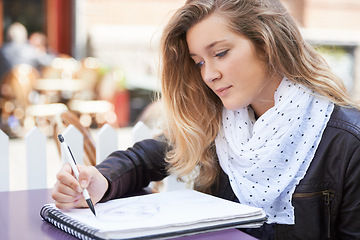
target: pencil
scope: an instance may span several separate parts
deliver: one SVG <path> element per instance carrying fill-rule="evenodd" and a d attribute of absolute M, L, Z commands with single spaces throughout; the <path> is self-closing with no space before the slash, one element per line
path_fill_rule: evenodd
<path fill-rule="evenodd" d="M 61 144 L 64 148 L 64 151 L 66 155 L 66 157 L 74 173 L 75 177 L 79 180 L 79 172 L 76 166 L 76 161 L 69 146 L 65 143 L 64 137 L 60 134 L 59 133 L 58 138 Z M 93 203 L 87 190 L 88 189 L 83 189 L 83 191 L 82 193 L 87 203 L 87 204 L 95 216 L 96 216 L 95 209 Z"/>

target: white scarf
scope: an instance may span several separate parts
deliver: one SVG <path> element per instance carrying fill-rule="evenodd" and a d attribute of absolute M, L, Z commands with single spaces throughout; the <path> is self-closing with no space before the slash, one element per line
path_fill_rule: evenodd
<path fill-rule="evenodd" d="M 296 186 L 304 176 L 315 154 L 323 133 L 334 107 L 333 103 L 318 97 L 306 87 L 292 82 L 285 77 L 274 94 L 275 105 L 256 120 L 252 108 L 248 107 L 234 111 L 223 109 L 222 126 L 215 141 L 218 158 L 221 166 L 229 178 L 232 189 L 241 203 L 263 208 L 269 217 L 268 223 L 294 224 L 294 211 L 291 201 Z"/>

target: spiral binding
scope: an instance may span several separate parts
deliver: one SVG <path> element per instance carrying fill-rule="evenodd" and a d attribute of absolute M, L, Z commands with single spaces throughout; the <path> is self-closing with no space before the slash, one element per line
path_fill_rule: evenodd
<path fill-rule="evenodd" d="M 56 209 L 55 209 L 50 205 L 46 205 L 44 206 L 43 206 L 40 212 L 41 217 L 48 222 L 52 224 L 56 227 L 80 239 L 85 240 L 100 239 L 94 235 L 99 230 L 92 228 L 91 228 L 65 215 L 60 211 Z"/>

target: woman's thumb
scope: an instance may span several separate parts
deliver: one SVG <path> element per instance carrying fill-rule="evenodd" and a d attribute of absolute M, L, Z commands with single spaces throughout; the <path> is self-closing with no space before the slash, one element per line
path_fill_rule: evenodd
<path fill-rule="evenodd" d="M 87 170 L 88 169 L 84 166 L 77 166 L 80 168 L 78 168 L 80 173 L 79 174 L 79 181 L 81 188 L 85 189 L 86 188 L 88 187 L 91 177 L 91 176 Z"/>

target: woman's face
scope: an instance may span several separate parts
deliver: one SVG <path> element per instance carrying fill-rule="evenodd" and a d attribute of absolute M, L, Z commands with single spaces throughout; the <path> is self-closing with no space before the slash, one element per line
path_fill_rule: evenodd
<path fill-rule="evenodd" d="M 209 88 L 213 90 L 221 100 L 226 109 L 235 110 L 251 105 L 258 117 L 274 105 L 274 93 L 281 81 L 281 77 L 277 75 L 269 74 L 266 67 L 266 62 L 260 59 L 259 55 L 251 41 L 244 36 L 231 30 L 226 24 L 225 19 L 213 14 L 196 24 L 188 30 L 186 38 L 188 44 L 190 55 L 200 70 L 202 78 Z"/>

